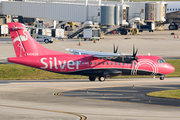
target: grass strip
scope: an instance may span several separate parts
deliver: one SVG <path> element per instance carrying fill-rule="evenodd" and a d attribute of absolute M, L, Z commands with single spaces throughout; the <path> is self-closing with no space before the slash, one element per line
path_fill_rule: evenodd
<path fill-rule="evenodd" d="M 146 95 L 154 97 L 159 97 L 166 98 L 179 99 L 180 99 L 180 89 L 176 90 L 168 90 L 155 92 L 147 93 Z"/>
<path fill-rule="evenodd" d="M 60 74 L 47 71 L 42 70 L 21 65 L 17 64 L 0 64 L 0 79 L 3 80 L 22 80 L 27 79 L 25 80 L 47 79 L 75 79 L 88 78 L 87 76 L 73 75 Z M 180 77 L 180 60 L 167 60 L 165 61 L 171 64 L 171 65 L 175 67 L 176 70 L 172 73 L 165 76 L 168 77 Z M 117 76 L 112 78 L 130 78 L 149 77 L 153 77 L 151 76 Z"/>
<path fill-rule="evenodd" d="M 60 74 L 47 71 L 43 70 L 30 67 L 17 64 L 0 64 L 0 79 L 7 80 L 24 80 L 24 79 L 28 80 L 45 79 L 79 79 L 82 77 L 79 75 L 72 75 Z M 84 78 L 83 76 L 82 78 Z"/>
<path fill-rule="evenodd" d="M 146 0 L 129 0 L 129 2 L 146 2 L 148 1 Z M 147 0 L 150 2 L 152 2 L 157 1 L 158 3 L 158 1 L 161 2 L 163 1 L 161 0 Z M 178 0 L 164 0 L 164 2 L 169 1 L 180 1 Z M 118 0 L 101 0 L 104 1 L 120 1 Z"/>

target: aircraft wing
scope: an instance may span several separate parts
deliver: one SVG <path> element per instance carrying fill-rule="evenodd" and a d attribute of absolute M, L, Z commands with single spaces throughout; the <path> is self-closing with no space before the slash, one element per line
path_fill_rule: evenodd
<path fill-rule="evenodd" d="M 74 49 L 65 49 L 68 51 L 76 55 L 91 55 L 100 59 L 116 59 L 117 57 L 121 57 L 126 56 L 126 55 L 119 53 L 114 53 L 104 52 L 90 51 L 86 50 Z"/>

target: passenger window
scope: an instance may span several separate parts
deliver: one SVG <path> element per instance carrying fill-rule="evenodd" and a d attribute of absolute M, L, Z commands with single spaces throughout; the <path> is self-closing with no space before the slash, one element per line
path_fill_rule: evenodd
<path fill-rule="evenodd" d="M 81 63 L 84 65 L 84 62 Z"/>
<path fill-rule="evenodd" d="M 104 65 L 104 62 L 102 62 L 102 65 Z"/>
<path fill-rule="evenodd" d="M 118 63 L 119 65 L 121 64 L 119 63 Z"/>
<path fill-rule="evenodd" d="M 88 62 L 85 63 L 88 65 Z"/>
<path fill-rule="evenodd" d="M 98 62 L 98 65 L 100 65 L 100 62 Z"/>
<path fill-rule="evenodd" d="M 90 62 L 90 65 L 92 65 L 92 62 Z"/>
<path fill-rule="evenodd" d="M 116 65 L 116 61 L 114 64 Z"/>
<path fill-rule="evenodd" d="M 106 64 L 108 65 L 108 61 Z"/>
<path fill-rule="evenodd" d="M 124 63 L 121 64 L 124 65 Z"/>
<path fill-rule="evenodd" d="M 94 62 L 94 65 L 96 65 L 96 62 Z"/>
<path fill-rule="evenodd" d="M 128 65 L 128 63 L 125 64 Z"/>
<path fill-rule="evenodd" d="M 113 65 L 112 61 L 111 64 L 112 65 Z"/>

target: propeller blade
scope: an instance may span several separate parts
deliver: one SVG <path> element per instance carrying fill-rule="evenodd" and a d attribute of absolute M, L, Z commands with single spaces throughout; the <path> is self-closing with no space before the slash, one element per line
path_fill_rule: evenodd
<path fill-rule="evenodd" d="M 118 50 L 118 45 L 115 52 L 116 54 Z"/>
<path fill-rule="evenodd" d="M 133 44 L 133 58 L 135 54 L 135 48 Z"/>
<path fill-rule="evenodd" d="M 132 60 L 136 60 L 137 63 L 138 61 L 137 60 L 138 58 L 136 56 L 138 51 L 138 47 L 135 51 L 135 48 L 133 44 L 133 51 Z"/>
<path fill-rule="evenodd" d="M 138 51 L 138 48 L 137 48 L 135 53 L 135 57 Z"/>
<path fill-rule="evenodd" d="M 118 49 L 118 45 L 117 48 L 115 48 L 115 44 L 113 44 L 114 52 L 115 53 L 117 53 Z"/>
<path fill-rule="evenodd" d="M 115 53 L 115 44 L 113 44 L 113 53 Z"/>

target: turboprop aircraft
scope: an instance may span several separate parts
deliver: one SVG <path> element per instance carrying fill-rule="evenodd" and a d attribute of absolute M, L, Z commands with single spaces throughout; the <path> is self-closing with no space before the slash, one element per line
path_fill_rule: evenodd
<path fill-rule="evenodd" d="M 50 50 L 44 47 L 31 37 L 23 24 L 14 22 L 8 23 L 8 24 L 8 25 L 13 45 L 16 53 L 16 57 L 12 57 L 8 58 L 8 61 L 11 62 L 24 65 L 33 67 L 57 73 L 89 76 L 89 81 L 94 81 L 98 77 L 100 81 L 104 81 L 107 77 L 111 76 L 124 75 L 159 75 L 161 80 L 163 80 L 166 74 L 172 73 L 175 69 L 174 67 L 164 61 L 161 57 L 156 56 L 140 55 L 136 55 L 138 51 L 133 48 L 133 55 L 129 55 L 117 53 L 117 48 L 114 47 L 114 53 L 89 51 L 73 49 L 67 49 L 76 55 Z"/>

